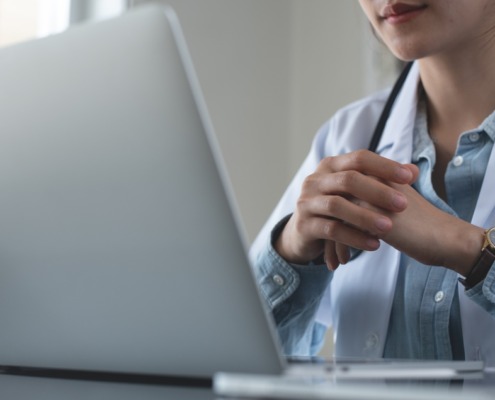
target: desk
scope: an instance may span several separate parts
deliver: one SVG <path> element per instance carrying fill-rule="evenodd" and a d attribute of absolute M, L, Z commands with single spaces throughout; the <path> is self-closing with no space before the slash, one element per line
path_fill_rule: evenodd
<path fill-rule="evenodd" d="M 145 385 L 67 380 L 56 379 L 0 375 L 0 399 L 38 400 L 170 400 L 212 400 L 216 397 L 210 389 L 203 389 Z"/>
<path fill-rule="evenodd" d="M 63 379 L 0 375 L 0 399 L 45 400 L 169 400 L 213 400 L 218 399 L 211 389 L 187 388 L 168 386 L 98 382 Z M 465 387 L 467 390 L 465 400 L 472 398 L 468 392 L 474 388 L 479 389 L 495 395 L 495 383 L 494 374 L 489 374 L 484 382 L 469 382 Z M 404 390 L 410 389 L 412 386 L 406 386 Z"/>

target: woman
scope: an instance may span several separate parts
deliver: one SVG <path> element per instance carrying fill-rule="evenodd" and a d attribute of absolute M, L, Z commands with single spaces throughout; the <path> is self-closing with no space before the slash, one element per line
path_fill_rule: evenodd
<path fill-rule="evenodd" d="M 438 359 L 484 359 L 488 365 L 495 365 L 495 272 L 493 266 L 495 248 L 484 246 L 486 237 L 495 237 L 495 232 L 484 232 L 495 226 L 495 195 L 492 175 L 495 171 L 495 156 L 492 151 L 495 133 L 495 4 L 492 0 L 360 0 L 360 4 L 379 37 L 398 58 L 414 63 L 396 99 L 375 153 L 366 150 L 389 93 L 379 93 L 340 110 L 318 133 L 308 156 L 254 244 L 251 253 L 262 292 L 273 312 L 284 349 L 288 355 L 313 355 L 320 348 L 327 326 L 333 326 L 336 356 Z"/>

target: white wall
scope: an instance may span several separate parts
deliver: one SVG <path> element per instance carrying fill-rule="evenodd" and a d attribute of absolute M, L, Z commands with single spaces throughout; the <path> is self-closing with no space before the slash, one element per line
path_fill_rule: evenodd
<path fill-rule="evenodd" d="M 306 152 L 316 130 L 340 107 L 364 95 L 364 64 L 365 57 L 362 44 L 362 32 L 364 24 L 364 18 L 357 1 L 339 0 L 292 0 L 293 13 L 291 49 L 292 55 L 292 79 L 291 94 L 292 102 L 291 107 L 290 154 L 289 167 L 291 172 L 295 171 Z"/>
<path fill-rule="evenodd" d="M 317 128 L 340 107 L 368 92 L 370 87 L 369 46 L 363 39 L 369 30 L 356 1 L 342 0 L 133 0 L 133 5 L 152 2 L 172 5 L 179 16 L 219 140 L 249 237 L 253 239 L 306 154 Z"/>

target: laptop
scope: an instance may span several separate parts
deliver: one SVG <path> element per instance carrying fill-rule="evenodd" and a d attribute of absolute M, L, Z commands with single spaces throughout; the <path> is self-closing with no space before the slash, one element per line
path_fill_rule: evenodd
<path fill-rule="evenodd" d="M 246 254 L 246 242 L 217 144 L 176 16 L 170 8 L 146 5 L 119 18 L 78 26 L 58 35 L 0 50 L 0 183 L 1 191 L 0 224 L 0 365 L 199 377 L 211 377 L 216 370 L 279 373 L 284 363 L 277 351 L 276 339 L 260 300 Z"/>
<path fill-rule="evenodd" d="M 247 256 L 247 242 L 213 131 L 176 15 L 169 7 L 145 6 L 111 20 L 77 26 L 61 34 L 0 50 L 0 322 L 0 373 L 150 383 L 184 382 L 210 385 L 215 372 L 281 376 L 288 369 L 272 321 L 260 295 Z M 317 364 L 311 371 L 336 371 Z M 469 366 L 479 371 L 479 364 Z"/>

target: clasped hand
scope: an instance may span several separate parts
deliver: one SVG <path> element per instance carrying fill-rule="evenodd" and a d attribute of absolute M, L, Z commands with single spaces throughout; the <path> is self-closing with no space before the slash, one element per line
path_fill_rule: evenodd
<path fill-rule="evenodd" d="M 347 154 L 323 159 L 314 173 L 306 178 L 294 212 L 274 245 L 279 254 L 290 263 L 305 264 L 323 256 L 329 269 L 334 270 L 340 265 L 349 262 L 349 247 L 367 251 L 377 250 L 382 240 L 422 263 L 447 267 L 464 274 L 474 262 L 481 246 L 483 230 L 438 209 L 427 201 L 411 187 L 419 175 L 418 168 L 411 164 L 401 164 L 366 150 L 361 150 Z"/>

